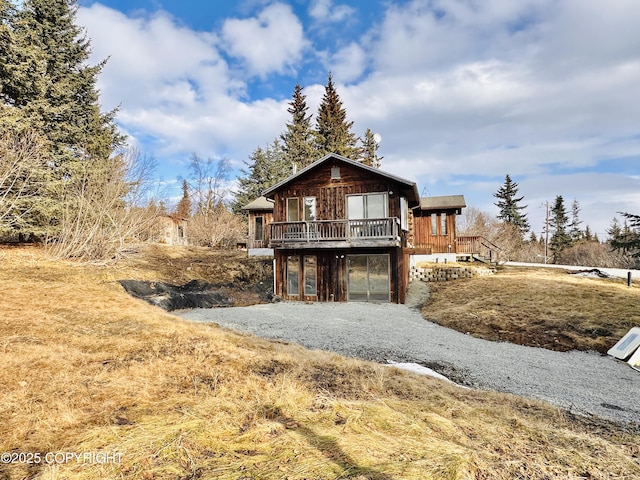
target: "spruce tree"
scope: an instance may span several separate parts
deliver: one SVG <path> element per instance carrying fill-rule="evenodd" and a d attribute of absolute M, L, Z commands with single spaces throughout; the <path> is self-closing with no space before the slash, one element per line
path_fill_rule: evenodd
<path fill-rule="evenodd" d="M 234 213 L 243 213 L 242 207 L 261 196 L 263 191 L 291 175 L 292 169 L 282 150 L 282 146 L 277 139 L 265 148 L 259 147 L 251 154 L 249 161 L 244 161 L 249 170 L 242 170 L 242 175 L 238 179 L 238 190 L 236 191 L 234 200 L 232 203 L 232 209 Z"/>
<path fill-rule="evenodd" d="M 285 161 L 299 169 L 303 168 L 319 158 L 314 148 L 314 135 L 311 123 L 311 114 L 307 115 L 308 107 L 306 103 L 306 97 L 303 93 L 303 87 L 296 83 L 291 101 L 287 110 L 292 116 L 291 122 L 287 124 L 285 132 L 279 137 L 282 141 L 282 151 Z"/>
<path fill-rule="evenodd" d="M 524 196 L 516 197 L 518 190 L 518 184 L 512 180 L 507 173 L 504 183 L 493 196 L 499 200 L 495 204 L 500 210 L 497 217 L 505 223 L 511 224 L 519 231 L 522 237 L 530 228 L 529 223 L 527 219 L 527 215 L 520 212 L 527 207 L 518 204 L 523 200 Z"/>
<path fill-rule="evenodd" d="M 318 113 L 316 119 L 316 150 L 319 158 L 329 153 L 335 153 L 354 160 L 357 160 L 358 155 L 356 147 L 356 138 L 351 129 L 354 122 L 347 121 L 346 110 L 342 107 L 342 102 L 335 88 L 331 73 L 328 73 L 328 80 L 322 100 L 319 106 Z"/>
<path fill-rule="evenodd" d="M 26 136 L 35 131 L 42 140 L 47 151 L 49 173 L 39 177 L 48 179 L 46 188 L 38 188 L 39 195 L 30 197 L 33 204 L 26 207 L 30 215 L 29 221 L 16 231 L 19 235 L 56 233 L 64 203 L 66 212 L 73 211 L 74 207 L 67 204 L 71 196 L 63 194 L 69 190 L 83 191 L 77 183 L 87 182 L 87 172 L 93 162 L 101 165 L 125 139 L 119 134 L 114 121 L 115 112 L 101 113 L 96 82 L 104 62 L 94 66 L 87 65 L 90 53 L 90 45 L 81 28 L 75 24 L 76 0 L 25 0 L 14 10 L 6 0 L 0 1 L 0 130 Z M 113 177 L 122 171 L 114 167 Z"/>
<path fill-rule="evenodd" d="M 94 66 L 87 65 L 90 53 L 90 43 L 83 30 L 74 23 L 77 9 L 76 0 L 25 0 L 21 8 L 13 17 L 13 51 L 5 68 L 10 73 L 3 88 L 6 102 L 20 109 L 28 123 L 49 141 L 51 151 L 57 164 L 62 164 L 69 159 L 89 156 L 103 158 L 108 157 L 116 147 L 121 145 L 124 139 L 118 132 L 114 120 L 115 112 L 101 113 L 96 85 L 98 75 L 104 66 L 104 61 Z"/>
<path fill-rule="evenodd" d="M 608 236 L 608 240 L 611 244 L 611 242 L 617 240 L 621 237 L 622 233 L 622 228 L 617 217 L 614 217 L 611 222 L 609 227 L 606 232 Z"/>
<path fill-rule="evenodd" d="M 569 225 L 569 235 L 573 243 L 577 242 L 583 238 L 583 233 L 580 226 L 583 222 L 579 219 L 580 207 L 579 203 L 576 199 L 572 202 L 571 213 L 571 222 Z"/>
<path fill-rule="evenodd" d="M 363 164 L 377 168 L 380 168 L 382 159 L 383 157 L 378 157 L 377 152 L 379 145 L 375 138 L 375 134 L 368 127 L 364 134 L 364 138 L 360 139 L 362 145 L 359 149 L 359 156 L 358 160 Z"/>
<path fill-rule="evenodd" d="M 593 234 L 589 225 L 587 225 L 584 231 L 583 236 L 584 240 L 588 242 L 590 242 L 594 241 L 594 239 Z"/>
<path fill-rule="evenodd" d="M 180 219 L 188 219 L 191 215 L 191 202 L 190 198 L 188 181 L 185 179 L 183 179 L 183 186 L 182 184 L 183 195 L 181 199 L 178 203 L 176 207 L 175 216 Z"/>
<path fill-rule="evenodd" d="M 568 218 L 562 195 L 558 195 L 555 200 L 554 204 L 551 211 L 551 216 L 549 222 L 553 230 L 553 234 L 550 240 L 550 246 L 553 252 L 554 263 L 557 263 L 562 252 L 572 245 L 571 238 L 567 230 L 568 222 Z"/>
<path fill-rule="evenodd" d="M 611 245 L 614 250 L 619 250 L 625 253 L 631 254 L 632 257 L 639 258 L 640 256 L 640 215 L 636 215 L 627 213 L 621 213 L 625 218 L 625 224 L 626 228 L 621 230 L 618 235 L 611 240 Z"/>

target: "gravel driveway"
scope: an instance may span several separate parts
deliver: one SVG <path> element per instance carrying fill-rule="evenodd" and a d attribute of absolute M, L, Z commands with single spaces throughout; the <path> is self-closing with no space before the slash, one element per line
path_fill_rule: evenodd
<path fill-rule="evenodd" d="M 196 321 L 215 322 L 224 327 L 257 335 L 266 338 L 295 342 L 309 348 L 320 349 L 377 362 L 414 362 L 431 368 L 460 384 L 476 388 L 500 391 L 544 400 L 578 414 L 592 414 L 616 421 L 640 424 L 640 373 L 608 356 L 592 352 L 559 352 L 479 339 L 435 324 L 423 319 L 418 309 L 409 305 L 353 303 L 300 303 L 283 302 L 245 307 L 202 309 L 174 312 L 183 318 Z"/>

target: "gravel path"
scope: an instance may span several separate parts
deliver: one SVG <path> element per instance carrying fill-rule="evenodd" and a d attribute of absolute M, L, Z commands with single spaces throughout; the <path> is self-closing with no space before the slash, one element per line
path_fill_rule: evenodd
<path fill-rule="evenodd" d="M 196 321 L 215 322 L 224 327 L 257 335 L 266 338 L 295 342 L 309 348 L 328 350 L 349 356 L 385 363 L 389 361 L 418 363 L 433 369 L 460 384 L 476 388 L 495 390 L 544 400 L 578 414 L 594 415 L 621 422 L 640 424 L 640 373 L 608 356 L 592 352 L 559 352 L 501 342 L 492 342 L 475 338 L 424 320 L 418 309 L 409 305 L 353 303 L 317 303 L 311 304 L 282 302 L 245 307 L 202 309 L 174 312 L 183 318 Z M 420 292 L 413 291 L 413 300 L 417 305 Z"/>

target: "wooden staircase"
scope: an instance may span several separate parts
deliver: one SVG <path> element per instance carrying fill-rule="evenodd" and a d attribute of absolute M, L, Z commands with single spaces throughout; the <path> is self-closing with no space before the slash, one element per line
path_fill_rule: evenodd
<path fill-rule="evenodd" d="M 462 236 L 456 238 L 456 255 L 458 259 L 469 261 L 477 261 L 494 266 L 499 264 L 502 249 L 484 237 L 482 236 Z"/>

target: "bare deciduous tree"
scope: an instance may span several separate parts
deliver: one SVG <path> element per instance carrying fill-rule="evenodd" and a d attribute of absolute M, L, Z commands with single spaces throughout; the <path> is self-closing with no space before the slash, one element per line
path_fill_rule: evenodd
<path fill-rule="evenodd" d="M 79 161 L 75 164 L 73 173 L 66 182 L 61 199 L 62 210 L 59 233 L 47 240 L 48 251 L 56 257 L 71 258 L 87 261 L 104 260 L 117 260 L 126 250 L 128 242 L 137 240 L 140 234 L 153 218 L 148 209 L 139 206 L 147 193 L 150 173 L 154 167 L 153 158 L 141 155 L 137 150 L 131 150 L 108 159 Z"/>
<path fill-rule="evenodd" d="M 14 233 L 20 234 L 29 230 L 34 218 L 42 215 L 44 210 L 49 207 L 51 202 L 45 198 L 49 185 L 46 180 L 47 174 L 47 153 L 39 137 L 34 132 L 26 132 L 21 135 L 10 133 L 5 133 L 0 136 L 0 233 L 4 236 Z"/>
<path fill-rule="evenodd" d="M 229 210 L 226 203 L 230 193 L 230 187 L 228 179 L 231 168 L 228 160 L 222 159 L 215 161 L 211 159 L 204 160 L 195 154 L 191 158 L 190 170 L 191 176 L 188 182 L 190 189 L 190 197 L 193 204 L 194 214 L 189 220 L 188 229 L 188 237 L 191 244 L 202 246 L 227 248 L 233 246 L 246 235 L 246 227 L 244 219 L 233 214 Z"/>

